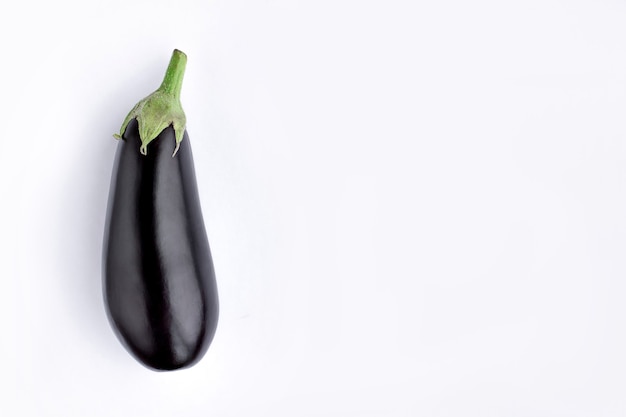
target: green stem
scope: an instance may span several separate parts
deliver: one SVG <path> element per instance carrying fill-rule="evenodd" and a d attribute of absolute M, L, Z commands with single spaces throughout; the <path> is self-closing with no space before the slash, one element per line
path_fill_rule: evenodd
<path fill-rule="evenodd" d="M 174 155 L 175 155 L 183 139 L 186 126 L 186 118 L 180 100 L 180 96 L 187 58 L 185 54 L 179 50 L 174 50 L 161 86 L 154 92 L 138 102 L 128 114 L 122 124 L 119 134 L 113 136 L 121 140 L 130 121 L 136 118 L 141 142 L 140 152 L 145 155 L 147 151 L 148 144 L 153 140 L 165 129 L 171 125 L 175 133 L 175 142 Z"/>
<path fill-rule="evenodd" d="M 187 55 L 178 49 L 175 49 L 172 55 L 162 83 L 157 91 L 161 91 L 165 93 L 173 95 L 179 101 L 187 60 Z"/>

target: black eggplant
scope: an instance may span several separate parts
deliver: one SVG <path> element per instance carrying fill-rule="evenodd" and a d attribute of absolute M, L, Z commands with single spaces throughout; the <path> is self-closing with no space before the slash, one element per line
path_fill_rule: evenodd
<path fill-rule="evenodd" d="M 191 366 L 202 358 L 215 334 L 218 317 L 218 300 L 214 269 L 200 204 L 189 137 L 185 129 L 185 118 L 179 99 L 186 59 L 182 52 L 175 50 L 161 87 L 134 107 L 122 125 L 111 184 L 105 230 L 103 262 L 103 287 L 106 310 L 111 324 L 122 343 L 143 365 L 155 370 L 172 370 Z"/>

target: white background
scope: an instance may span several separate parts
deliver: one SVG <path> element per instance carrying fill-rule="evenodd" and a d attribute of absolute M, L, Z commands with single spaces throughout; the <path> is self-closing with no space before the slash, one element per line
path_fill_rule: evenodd
<path fill-rule="evenodd" d="M 268 0 L 262 1 L 38 1 L 5 4 L 0 15 L 1 62 L 0 241 L 0 416 L 269 416 L 274 417 L 541 416 L 626 416 L 626 3 L 617 0 L 433 1 Z M 189 370 L 157 374 L 139 365 L 120 345 L 106 320 L 101 293 L 102 234 L 117 131 L 129 108 L 159 85 L 173 48 L 184 50 L 189 58 L 182 96 L 192 141 L 203 208 L 217 272 L 221 301 L 221 319 L 216 337 L 204 360 Z"/>

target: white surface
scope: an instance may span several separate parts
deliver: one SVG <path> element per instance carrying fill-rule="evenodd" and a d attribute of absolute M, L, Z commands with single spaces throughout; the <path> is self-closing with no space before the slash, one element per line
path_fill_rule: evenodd
<path fill-rule="evenodd" d="M 69 1 L 10 3 L 1 13 L 2 65 L 0 188 L 2 197 L 0 272 L 1 383 L 0 416 L 360 416 L 402 417 L 415 416 L 626 416 L 626 3 L 619 1 L 308 1 Z M 101 241 L 115 142 L 112 136 L 133 104 L 158 86 L 173 48 L 184 50 L 189 58 L 183 93 L 205 217 L 217 271 L 221 300 L 221 322 L 211 350 L 197 367 L 176 373 L 154 373 L 140 366 L 118 343 L 105 317 L 101 293 Z"/>

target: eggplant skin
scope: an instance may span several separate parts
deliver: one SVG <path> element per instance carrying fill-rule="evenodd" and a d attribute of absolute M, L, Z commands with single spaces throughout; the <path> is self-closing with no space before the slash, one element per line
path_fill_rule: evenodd
<path fill-rule="evenodd" d="M 214 269 L 200 205 L 189 138 L 186 131 L 177 153 L 173 156 L 175 145 L 175 133 L 170 125 L 149 145 L 146 156 L 140 153 L 140 140 L 137 120 L 132 120 L 118 145 L 111 182 L 103 248 L 103 292 L 108 317 L 120 341 L 142 364 L 154 370 L 173 370 L 191 366 L 202 358 L 215 334 L 218 318 L 218 299 Z"/>

